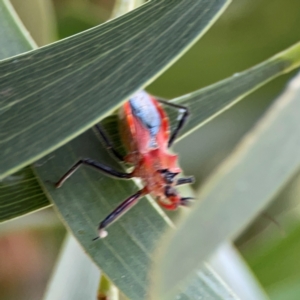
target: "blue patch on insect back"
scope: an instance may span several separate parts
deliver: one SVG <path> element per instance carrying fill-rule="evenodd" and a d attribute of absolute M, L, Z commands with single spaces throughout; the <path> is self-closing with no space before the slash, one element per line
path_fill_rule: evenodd
<path fill-rule="evenodd" d="M 154 146 L 156 143 L 155 137 L 159 131 L 161 124 L 161 120 L 160 115 L 152 101 L 149 95 L 144 91 L 139 91 L 133 95 L 129 100 L 134 116 L 140 119 L 141 123 L 149 130 L 151 138 L 151 146 Z"/>

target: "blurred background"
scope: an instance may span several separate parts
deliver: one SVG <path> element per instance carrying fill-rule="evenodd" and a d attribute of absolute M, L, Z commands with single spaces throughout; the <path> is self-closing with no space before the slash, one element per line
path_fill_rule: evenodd
<path fill-rule="evenodd" d="M 246 69 L 270 57 L 300 40 L 300 0 L 233 0 L 230 6 L 217 22 L 194 47 L 185 54 L 178 62 L 146 89 L 153 94 L 168 98 L 179 96 L 201 88 Z M 300 194 L 300 179 L 296 176 L 280 193 L 263 215 L 258 218 L 236 241 L 236 245 L 257 278 L 272 299 L 292 300 L 300 299 L 300 208 L 298 199 Z M 0 300 L 16 299 L 41 299 L 55 263 L 65 231 L 52 209 L 47 209 L 3 224 L 0 228 Z M 282 90 L 292 74 L 289 74 L 273 81 L 246 98 L 240 103 L 177 144 L 174 150 L 180 154 L 180 163 L 186 174 L 193 174 L 198 179 L 194 187 L 198 189 L 220 162 L 225 159 L 242 137 L 255 123 Z M 111 17 L 115 0 L 11 0 L 20 17 L 37 44 L 41 46 L 77 33 L 106 21 Z"/>

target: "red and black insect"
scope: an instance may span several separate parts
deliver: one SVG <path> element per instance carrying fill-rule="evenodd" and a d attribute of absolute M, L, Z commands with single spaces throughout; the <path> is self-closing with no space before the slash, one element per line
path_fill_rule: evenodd
<path fill-rule="evenodd" d="M 82 165 L 88 165 L 108 175 L 121 179 L 129 179 L 135 177 L 141 178 L 144 184 L 144 188 L 135 193 L 125 200 L 99 224 L 99 237 L 102 238 L 107 235 L 105 228 L 111 224 L 138 202 L 140 198 L 147 194 L 150 194 L 155 197 L 161 206 L 169 210 L 174 210 L 181 206 L 186 206 L 192 197 L 181 197 L 175 188 L 175 186 L 194 182 L 193 177 L 175 178 L 182 171 L 177 164 L 177 156 L 169 152 L 168 148 L 171 147 L 181 129 L 188 117 L 189 113 L 186 107 L 171 103 L 164 100 L 155 98 L 144 91 L 139 91 L 132 96 L 120 109 L 120 131 L 123 142 L 129 152 L 124 158 L 115 150 L 105 132 L 98 124 L 96 127 L 106 146 L 113 156 L 119 160 L 133 165 L 135 169 L 130 173 L 123 173 L 103 164 L 88 158 L 79 160 L 56 184 L 57 189 Z M 179 110 L 178 123 L 174 131 L 170 135 L 170 129 L 169 120 L 166 113 L 162 108 L 161 104 L 169 106 Z"/>

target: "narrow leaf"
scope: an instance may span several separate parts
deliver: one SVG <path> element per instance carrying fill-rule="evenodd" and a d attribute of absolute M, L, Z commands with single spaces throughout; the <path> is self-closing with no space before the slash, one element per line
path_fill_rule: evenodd
<path fill-rule="evenodd" d="M 0 222 L 14 218 L 50 205 L 50 204 L 40 187 L 30 168 L 26 167 L 13 175 L 9 176 L 2 181 L 0 181 Z M 0 1 L 0 59 L 15 55 L 35 48 L 35 44 L 31 39 L 28 33 L 18 18 L 9 1 Z M 0 102 L 2 98 L 0 94 Z"/>
<path fill-rule="evenodd" d="M 2 150 L 0 154 L 0 179 L 13 173 L 71 140 L 112 112 L 118 104 L 134 92 L 152 81 L 172 63 L 182 55 L 210 26 L 231 0 L 151 0 L 132 12 L 82 33 L 42 48 L 0 62 L 0 93 L 1 97 L 0 108 L 1 115 L 0 124 L 0 146 Z"/>
<path fill-rule="evenodd" d="M 46 197 L 35 177 L 30 167 L 26 167 L 13 175 L 8 176 L 4 180 L 0 182 L 0 222 L 1 222 L 20 216 L 39 209 L 44 208 L 50 205 L 49 201 Z"/>
<path fill-rule="evenodd" d="M 232 242 L 225 241 L 209 260 L 212 267 L 215 271 L 224 281 L 235 293 L 240 299 L 247 300 L 269 300 L 266 294 L 263 290 L 258 281 L 250 269 L 246 261 L 235 247 Z"/>
<path fill-rule="evenodd" d="M 281 52 L 267 60 L 255 66 L 240 73 L 236 73 L 231 77 L 199 90 L 172 100 L 172 102 L 188 106 L 191 112 L 191 115 L 187 124 L 183 129 L 180 138 L 184 137 L 191 132 L 202 126 L 240 101 L 246 96 L 266 83 L 280 75 L 287 73 L 300 66 L 300 43 L 298 43 Z"/>
<path fill-rule="evenodd" d="M 224 240 L 232 240 L 257 216 L 273 197 L 295 173 L 300 168 L 300 120 L 299 116 L 300 106 L 300 74 L 288 86 L 286 90 L 259 123 L 246 137 L 230 157 L 200 191 L 197 204 L 188 216 L 182 220 L 178 230 L 164 237 L 165 244 L 162 248 L 160 257 L 156 260 L 154 299 L 171 299 L 189 275 L 210 255 L 217 249 Z"/>

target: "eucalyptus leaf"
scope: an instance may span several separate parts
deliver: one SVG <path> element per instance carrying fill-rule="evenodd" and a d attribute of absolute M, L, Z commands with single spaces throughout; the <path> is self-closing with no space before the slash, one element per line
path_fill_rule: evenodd
<path fill-rule="evenodd" d="M 214 254 L 209 260 L 210 264 L 215 271 L 224 281 L 235 293 L 240 299 L 247 300 L 268 300 L 268 298 L 257 279 L 253 275 L 252 271 L 240 253 L 235 247 L 232 242 L 226 241 Z"/>
<path fill-rule="evenodd" d="M 300 43 L 296 43 L 296 44 L 265 61 L 251 68 L 239 73 L 234 74 L 232 77 L 225 79 L 215 84 L 172 100 L 172 102 L 188 106 L 191 112 L 191 115 L 188 122 L 184 127 L 178 139 L 182 138 L 193 131 L 202 126 L 240 101 L 246 96 L 266 83 L 280 75 L 287 73 L 300 66 Z"/>
<path fill-rule="evenodd" d="M 49 201 L 44 194 L 30 168 L 26 167 L 13 175 L 9 176 L 0 182 L 0 222 L 11 219 L 50 205 Z M 0 1 L 0 59 L 15 55 L 32 49 L 36 47 L 26 30 L 18 18 L 13 8 L 8 1 Z M 2 99 L 0 95 L 0 100 Z"/>
<path fill-rule="evenodd" d="M 26 167 L 18 172 L 5 178 L 4 180 L 0 182 L 0 222 L 1 222 L 20 216 L 39 209 L 44 208 L 50 205 L 49 200 L 47 199 L 31 169 L 32 168 Z"/>
<path fill-rule="evenodd" d="M 2 150 L 0 154 L 0 179 L 37 160 L 71 140 L 111 113 L 119 103 L 127 99 L 130 94 L 148 84 L 191 47 L 196 41 L 213 23 L 229 3 L 229 0 L 152 0 L 125 15 L 79 34 L 52 44 L 0 62 L 0 93 L 1 97 L 0 110 L 1 114 L 0 125 L 0 146 Z"/>
<path fill-rule="evenodd" d="M 157 205 L 153 205 L 144 198 L 118 221 L 108 228 L 109 236 L 103 240 L 91 241 L 98 235 L 97 228 L 99 222 L 125 198 L 137 191 L 138 187 L 133 181 L 117 180 L 113 179 L 87 167 L 82 167 L 59 189 L 55 189 L 54 184 L 62 175 L 69 168 L 81 157 L 89 157 L 121 170 L 121 166 L 111 158 L 93 131 L 89 130 L 43 159 L 35 170 L 44 187 L 45 191 L 55 204 L 55 208 L 65 224 L 69 228 L 91 258 L 117 287 L 131 300 L 141 300 L 147 298 L 147 288 L 149 284 L 149 269 L 153 261 L 153 253 L 160 235 L 168 226 L 173 226 L 168 218 Z M 202 271 L 195 273 L 191 284 L 178 295 L 178 299 L 194 299 L 198 297 L 209 300 L 222 299 L 237 299 L 215 275 L 207 265 Z"/>
<path fill-rule="evenodd" d="M 156 260 L 156 270 L 154 274 L 154 280 L 153 299 L 172 299 L 187 278 L 206 259 L 211 255 L 224 240 L 232 240 L 257 216 L 276 194 L 299 169 L 300 165 L 300 120 L 299 116 L 300 106 L 300 73 L 289 84 L 285 91 L 251 132 L 245 138 L 224 164 L 216 172 L 200 191 L 197 203 L 191 213 L 183 219 L 181 224 L 176 232 L 171 232 L 164 237 L 160 254 Z"/>

